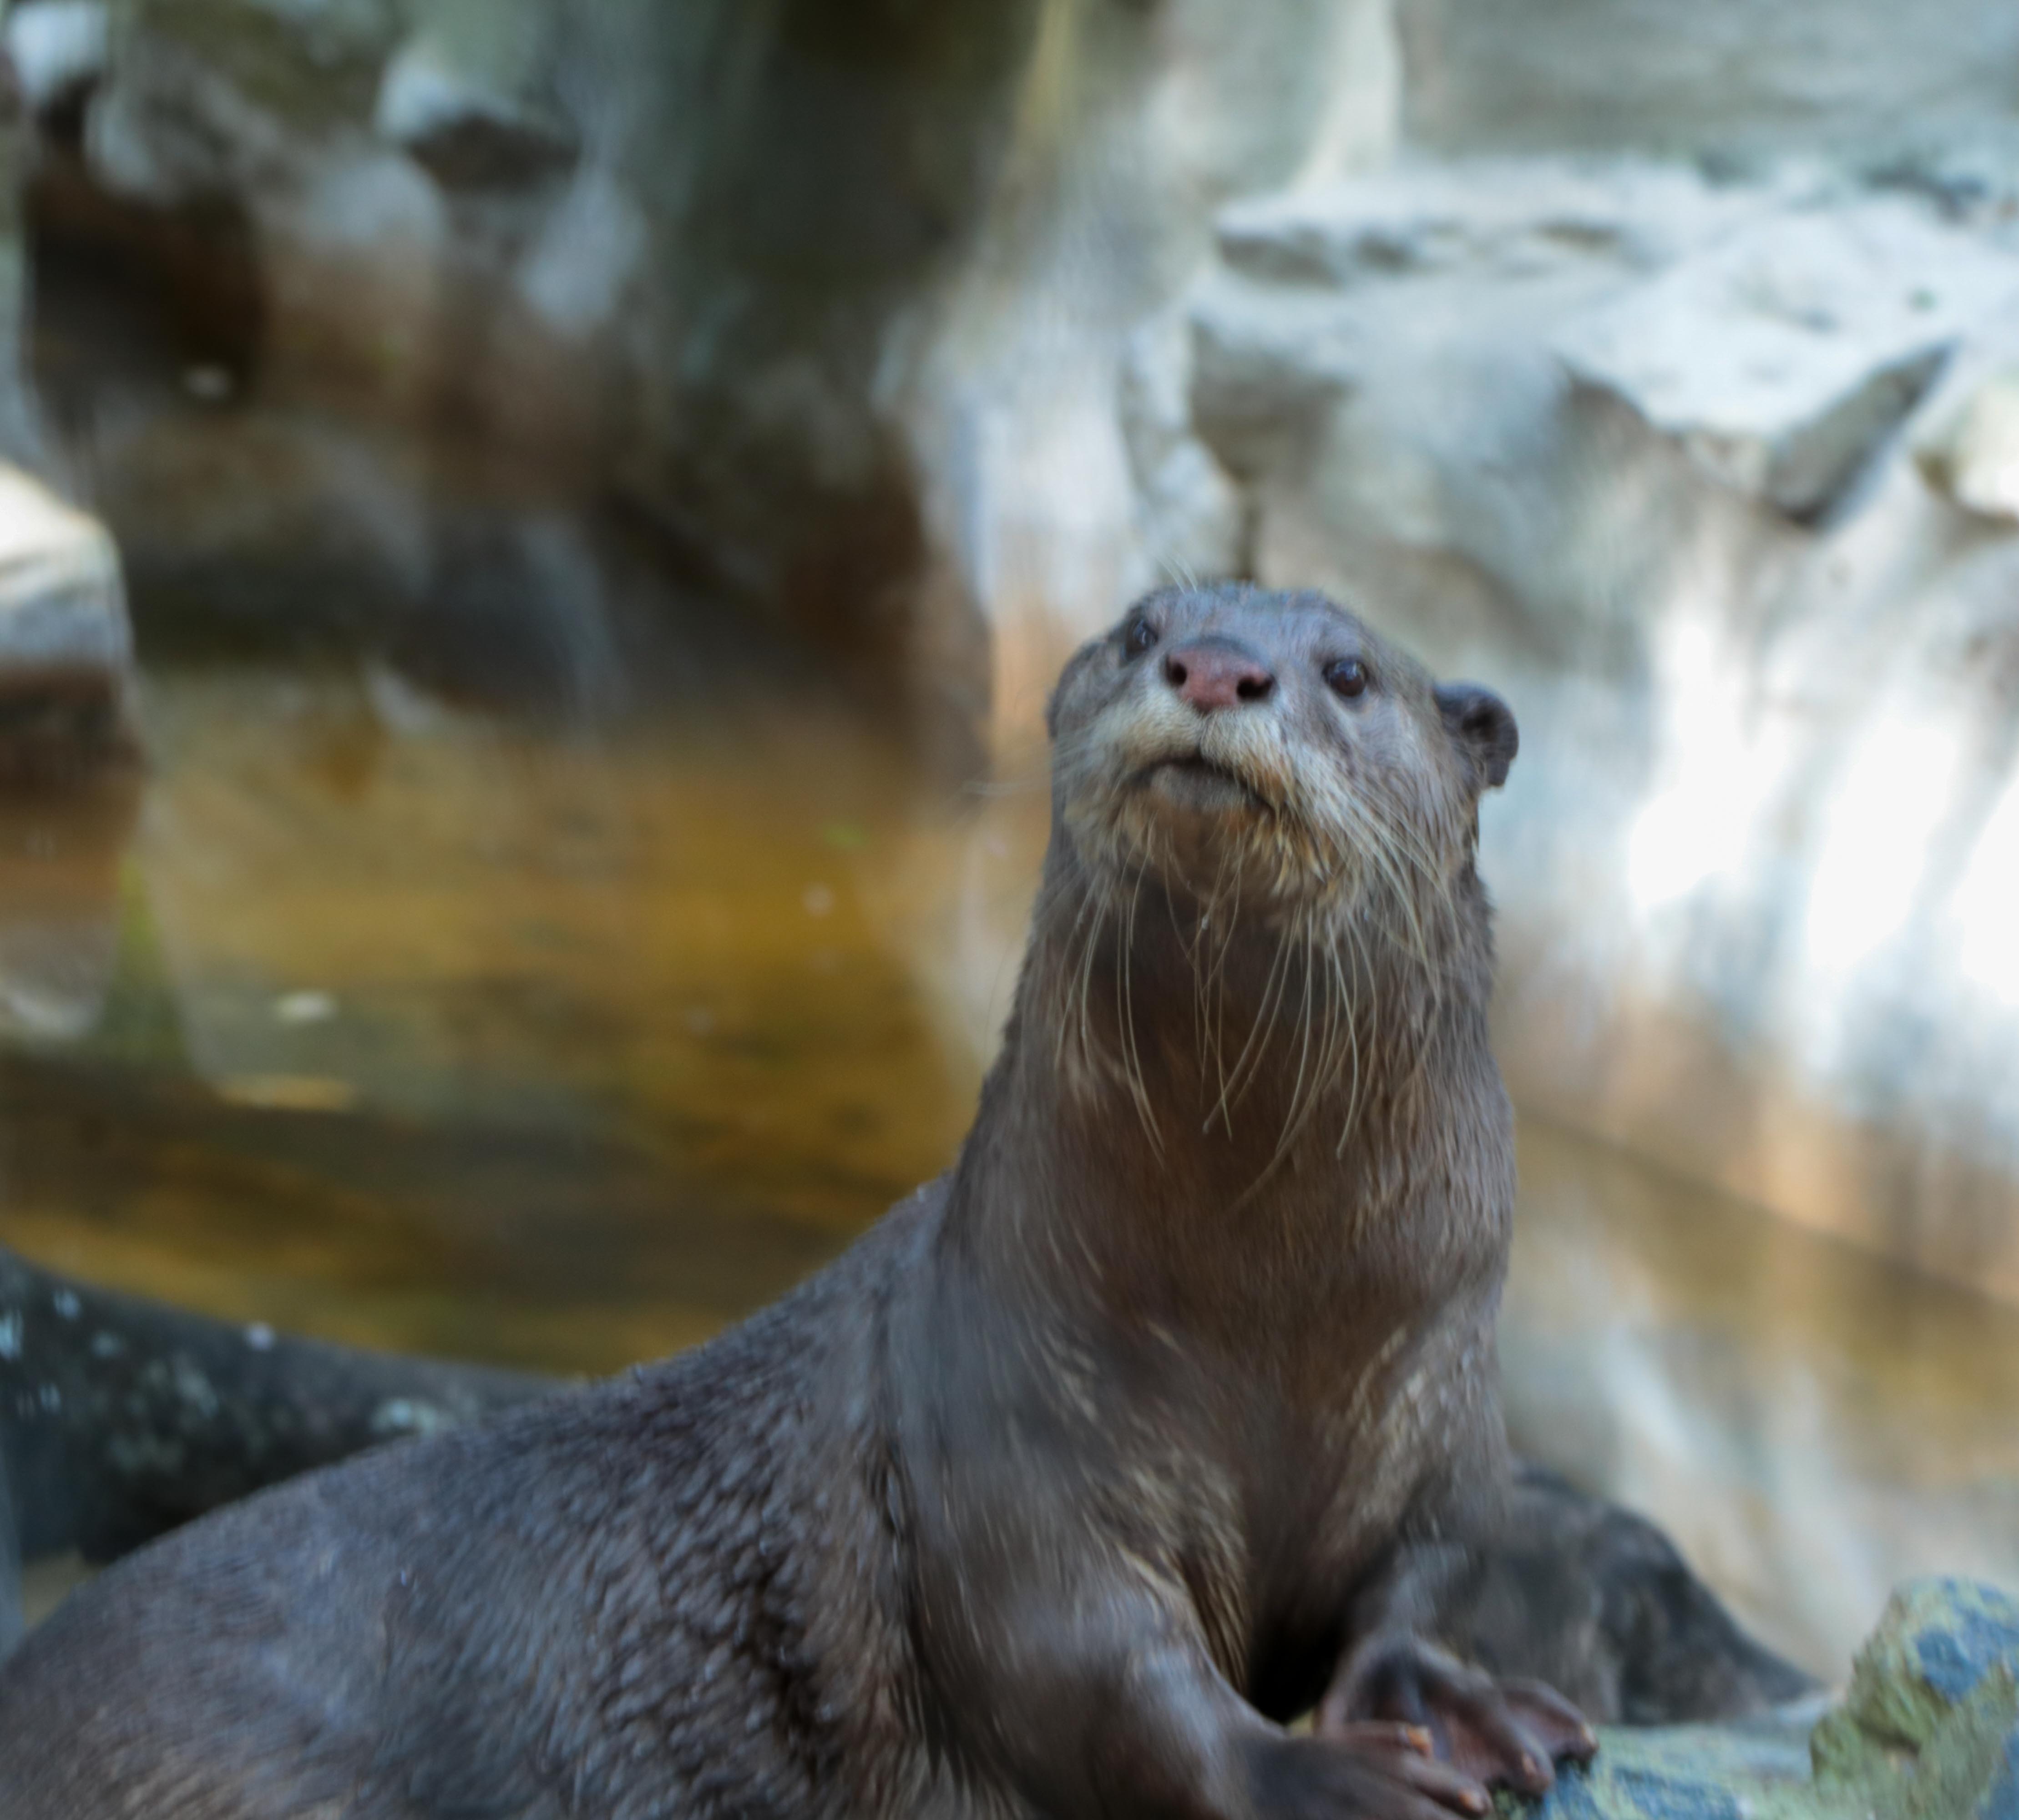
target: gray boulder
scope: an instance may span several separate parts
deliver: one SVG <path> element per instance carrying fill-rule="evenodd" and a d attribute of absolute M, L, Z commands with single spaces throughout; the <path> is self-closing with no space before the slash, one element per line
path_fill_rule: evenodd
<path fill-rule="evenodd" d="M 1721 237 L 1660 273 L 1572 317 L 1551 339 L 1555 351 L 1578 379 L 1608 388 L 1727 483 L 1799 517 L 1823 510 L 1876 445 L 1908 415 L 1956 344 L 2019 293 L 2019 263 L 2002 248 L 1944 227 L 1905 201 L 1885 198 L 1818 209 L 1774 212 Z"/>

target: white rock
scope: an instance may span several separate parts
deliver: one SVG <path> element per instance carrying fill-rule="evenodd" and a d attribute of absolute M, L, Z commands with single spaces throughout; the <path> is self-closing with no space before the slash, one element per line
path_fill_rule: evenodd
<path fill-rule="evenodd" d="M 1905 417 L 1959 337 L 2019 292 L 2019 260 L 1969 234 L 1937 226 L 1904 202 L 1879 201 L 1852 207 L 1773 214 L 1566 322 L 1551 339 L 1553 349 L 1579 377 L 1612 390 L 1729 484 L 1798 515 L 1823 508 L 1882 437 Z"/>
<path fill-rule="evenodd" d="M 579 343 L 607 329 L 648 246 L 648 227 L 636 203 L 604 171 L 593 167 L 578 172 L 567 195 L 550 215 L 518 270 L 519 288 L 542 321 L 571 342 Z"/>
<path fill-rule="evenodd" d="M 132 646 L 117 556 L 110 538 L 96 520 L 65 506 L 24 473 L 0 466 L 0 785 L 77 776 L 129 749 Z M 0 1031 L 47 1040 L 74 1040 L 96 1023 L 116 970 L 120 924 L 118 854 L 129 828 L 132 803 L 115 795 L 95 795 L 85 814 L 49 813 L 43 794 L 0 803 Z"/>
<path fill-rule="evenodd" d="M 1154 319 L 1133 337 L 1125 353 L 1121 383 L 1121 421 L 1138 502 L 1138 527 L 1146 550 L 1159 575 L 1191 578 L 1219 578 L 1240 573 L 1245 567 L 1245 509 L 1238 488 L 1191 425 L 1191 340 L 1189 323 L 1175 310 Z"/>
<path fill-rule="evenodd" d="M 1399 0 L 1408 129 L 1415 143 L 1451 152 L 1581 147 L 1749 155 L 1827 147 L 1863 160 L 1887 159 L 1941 142 L 1981 137 L 2013 146 L 2019 11 L 2001 0 L 1524 0 L 1517 5 L 1470 0 Z"/>
<path fill-rule="evenodd" d="M 128 752 L 132 747 L 131 701 L 132 644 L 118 558 L 110 537 L 96 521 L 63 506 L 38 483 L 15 470 L 0 466 L 0 780 L 78 774 Z"/>
<path fill-rule="evenodd" d="M 124 691 L 132 660 L 132 644 L 117 553 L 109 534 L 95 520 L 66 506 L 38 482 L 16 470 L 0 466 L 0 698 L 38 688 L 53 674 L 81 675 L 100 679 L 109 693 Z"/>
<path fill-rule="evenodd" d="M 1962 400 L 1916 443 L 1916 457 L 1930 482 L 1966 510 L 2004 524 L 2019 524 L 2019 364 L 1984 375 Z"/>
<path fill-rule="evenodd" d="M 1628 270 L 1652 270 L 1702 241 L 1707 234 L 1770 205 L 1779 191 L 1770 186 L 1745 192 L 1713 187 L 1687 168 L 1630 159 L 1604 161 L 1539 158 L 1470 161 L 1462 165 L 1413 162 L 1334 185 L 1249 199 L 1224 210 L 1216 225 L 1220 256 L 1231 270 L 1281 281 L 1349 285 L 1457 273 L 1468 278 L 1534 277 L 1566 265 L 1605 262 Z"/>
<path fill-rule="evenodd" d="M 375 126 L 381 136 L 402 144 L 424 140 L 470 113 L 494 111 L 498 103 L 441 57 L 431 42 L 423 39 L 403 47 L 388 63 L 382 78 L 375 110 Z"/>
<path fill-rule="evenodd" d="M 42 113 L 86 88 L 103 74 L 111 46 L 108 7 L 100 0 L 45 0 L 39 5 L 9 9 L 4 32 L 4 45 L 30 111 Z"/>
<path fill-rule="evenodd" d="M 380 136 L 404 148 L 448 182 L 517 182 L 572 159 L 575 147 L 561 121 L 495 80 L 495 71 L 455 54 L 455 45 L 424 33 L 404 45 L 386 65 L 376 103 L 375 128 Z"/>

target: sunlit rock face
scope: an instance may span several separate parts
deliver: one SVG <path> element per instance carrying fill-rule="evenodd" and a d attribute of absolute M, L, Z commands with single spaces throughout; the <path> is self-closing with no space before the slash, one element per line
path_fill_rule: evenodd
<path fill-rule="evenodd" d="M 102 77 L 110 53 L 110 9 L 104 0 L 42 0 L 41 4 L 12 8 L 5 29 L 5 48 L 23 103 L 33 112 L 46 114 L 78 100 Z"/>
<path fill-rule="evenodd" d="M 2013 74 L 2019 67 L 2019 16 L 1986 0 L 1927 0 L 1910 8 L 1876 0 L 1785 0 L 1765 6 L 1715 0 L 1679 7 L 1659 0 L 1535 0 L 1518 7 L 1472 5 L 1470 0 L 1399 0 L 1397 10 L 1411 74 L 1407 126 L 1414 143 L 1446 150 L 1580 147 L 1663 152 L 1711 147 L 1745 155 L 1789 150 L 1843 152 L 1857 159 L 1892 158 L 1970 140 L 2014 140 Z"/>
<path fill-rule="evenodd" d="M 69 776 L 91 770 L 125 751 L 130 740 L 132 650 L 118 559 L 108 533 L 99 522 L 68 507 L 22 471 L 0 462 L 0 784 Z"/>
<path fill-rule="evenodd" d="M 27 474 L 0 463 L 0 1037 L 68 1039 L 90 1028 L 100 1013 L 113 974 L 118 929 L 115 864 L 100 863 L 101 847 L 84 854 L 71 836 L 72 823 L 120 825 L 130 818 L 133 792 L 132 649 L 118 558 L 103 525 L 62 503 Z M 49 811 L 57 797 L 71 807 L 69 821 Z"/>
<path fill-rule="evenodd" d="M 935 561 L 988 626 L 995 664 L 991 707 L 999 751 L 1027 745 L 1060 661 L 1123 600 L 1159 578 L 1136 521 L 1142 503 L 1131 467 L 1158 454 L 1136 448 L 1139 419 L 1178 407 L 1144 398 L 1118 422 L 1116 393 L 1134 382 L 1124 362 L 1129 332 L 1179 292 L 1211 251 L 1213 218 L 1231 198 L 1329 179 L 1385 161 L 1394 147 L 1401 85 L 1393 19 L 1386 0 L 1294 0 L 1261 13 L 1231 0 L 1175 0 L 1149 7 L 1106 0 L 1053 0 L 1020 87 L 1014 134 L 971 252 L 930 302 L 919 362 L 903 392 Z M 1163 484 L 1206 488 L 1167 522 L 1172 554 L 1231 499 L 1218 473 L 1180 443 Z"/>
<path fill-rule="evenodd" d="M 1243 506 L 1236 539 L 1222 504 L 1189 520 L 1147 475 L 1153 522 L 1223 542 L 1219 566 L 1350 598 L 1449 671 L 1477 671 L 1507 691 L 1523 724 L 1523 758 L 1510 792 L 1485 810 L 1484 864 L 1502 907 L 1502 1052 L 1521 1100 L 1785 1212 L 1973 1284 L 2019 1293 L 2019 545 L 1995 513 L 1996 371 L 2010 350 L 2019 264 L 2008 201 L 1988 193 L 1969 208 L 1814 174 L 1718 184 L 1680 167 L 1523 160 L 1431 166 L 1229 212 L 1216 266 L 1143 343 Z"/>

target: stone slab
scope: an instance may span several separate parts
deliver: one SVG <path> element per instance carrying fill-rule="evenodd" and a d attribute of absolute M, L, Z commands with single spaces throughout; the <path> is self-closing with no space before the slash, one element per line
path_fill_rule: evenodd
<path fill-rule="evenodd" d="M 0 779 L 65 773 L 92 766 L 130 749 L 132 642 L 118 554 L 108 532 L 94 519 L 64 504 L 39 482 L 20 470 L 0 466 Z"/>

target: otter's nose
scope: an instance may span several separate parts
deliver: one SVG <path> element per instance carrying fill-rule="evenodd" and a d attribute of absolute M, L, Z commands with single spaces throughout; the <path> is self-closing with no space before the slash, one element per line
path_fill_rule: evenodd
<path fill-rule="evenodd" d="M 1163 661 L 1163 676 L 1185 702 L 1202 714 L 1264 700 L 1273 691 L 1276 680 L 1268 667 L 1251 653 L 1231 643 L 1202 640 L 1173 650 Z"/>

